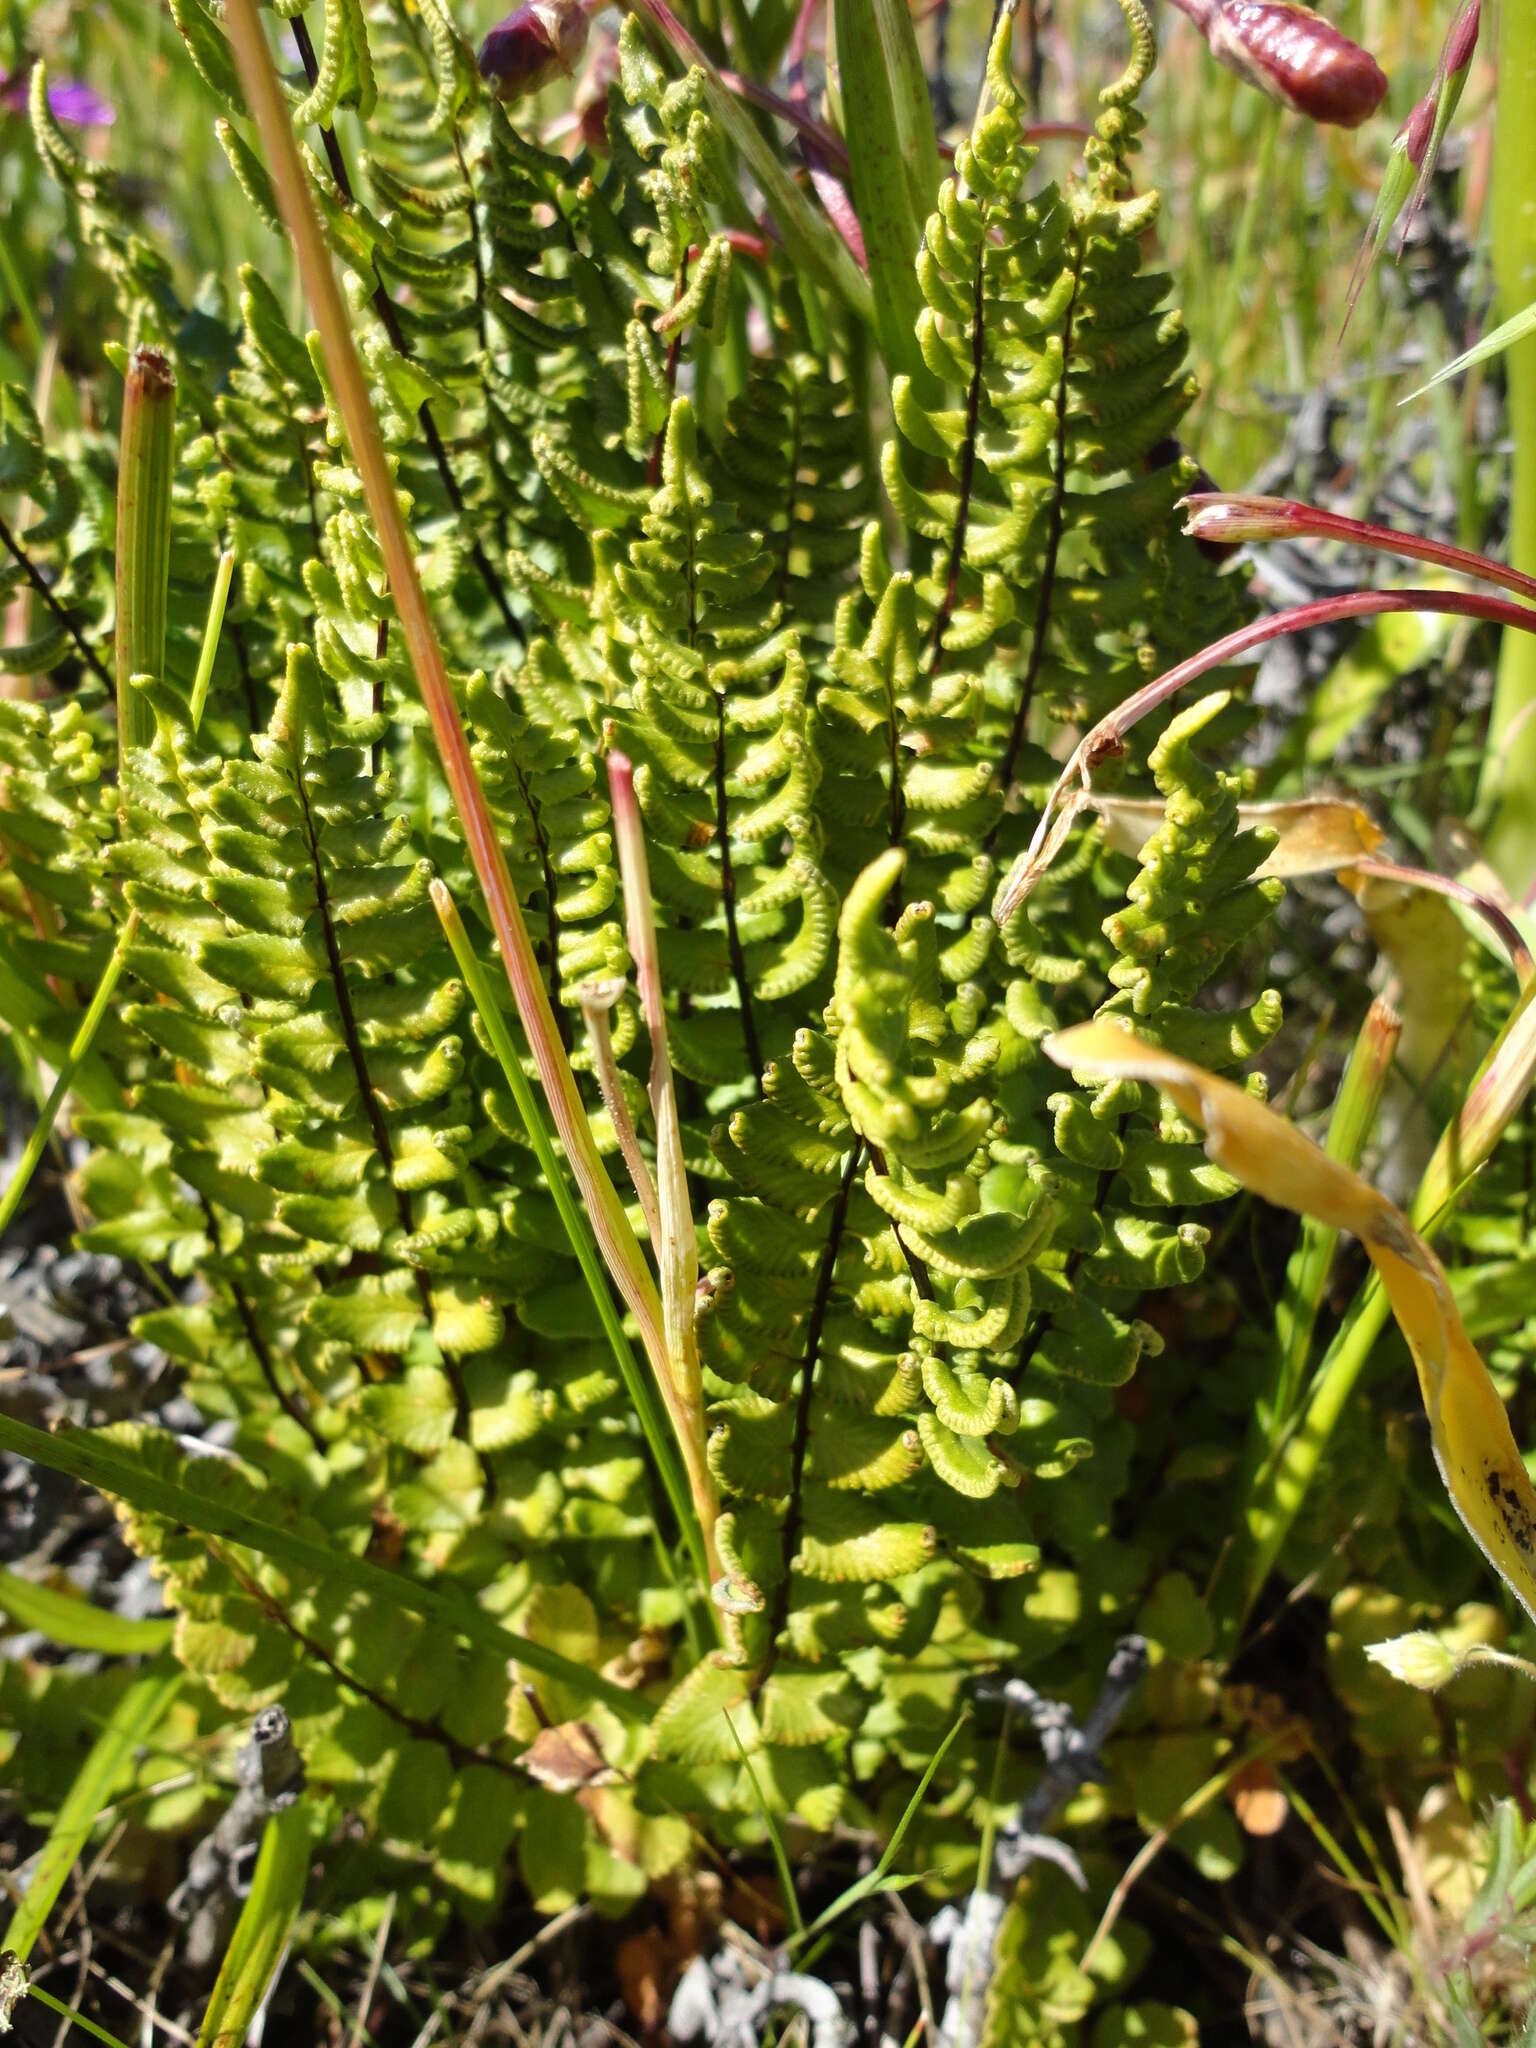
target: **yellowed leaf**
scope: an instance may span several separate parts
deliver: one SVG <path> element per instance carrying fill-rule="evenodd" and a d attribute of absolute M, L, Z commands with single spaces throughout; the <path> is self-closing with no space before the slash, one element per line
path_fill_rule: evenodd
<path fill-rule="evenodd" d="M 1398 1209 L 1362 1178 L 1328 1156 L 1286 1120 L 1240 1088 L 1140 1039 L 1110 1020 L 1101 1019 L 1052 1036 L 1044 1047 L 1052 1059 L 1082 1078 L 1128 1078 L 1153 1084 L 1205 1132 L 1207 1154 L 1262 1198 L 1353 1233 L 1371 1259 L 1413 1356 L 1437 1462 L 1451 1500 L 1475 1541 L 1532 1618 L 1536 1620 L 1536 1494 L 1514 1441 L 1506 1413 L 1479 1354 L 1467 1335 L 1438 1258 Z"/>
<path fill-rule="evenodd" d="M 1239 805 L 1237 818 L 1242 829 L 1274 830 L 1278 839 L 1255 876 L 1288 879 L 1309 875 L 1331 874 L 1375 853 L 1385 840 L 1384 833 L 1358 804 L 1342 798 L 1317 797 L 1288 801 Z M 1104 824 L 1106 842 L 1116 850 L 1137 856 L 1148 838 L 1163 824 L 1167 808 L 1161 799 L 1138 799 L 1102 795 L 1088 790 L 1076 801 L 1096 809 Z"/>

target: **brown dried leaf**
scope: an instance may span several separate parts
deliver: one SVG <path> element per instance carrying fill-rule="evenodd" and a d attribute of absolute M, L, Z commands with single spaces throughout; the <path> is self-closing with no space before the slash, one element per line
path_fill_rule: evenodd
<path fill-rule="evenodd" d="M 615 1783 L 620 1775 L 604 1759 L 596 1731 L 586 1722 L 570 1721 L 542 1729 L 518 1761 L 522 1768 L 539 1784 L 556 1793 L 572 1793 L 595 1785 Z"/>

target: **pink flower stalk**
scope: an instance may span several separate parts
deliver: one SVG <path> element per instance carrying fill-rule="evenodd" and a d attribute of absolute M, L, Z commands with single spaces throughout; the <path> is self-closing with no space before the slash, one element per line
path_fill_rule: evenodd
<path fill-rule="evenodd" d="M 585 49 L 588 32 L 588 12 L 581 0 L 527 0 L 488 32 L 479 51 L 479 69 L 499 99 L 514 102 L 531 95 L 558 76 L 570 77 Z"/>
<path fill-rule="evenodd" d="M 1389 81 L 1373 57 L 1299 0 L 1175 0 L 1201 30 L 1214 56 L 1231 70 L 1312 121 L 1354 128 L 1380 109 Z"/>

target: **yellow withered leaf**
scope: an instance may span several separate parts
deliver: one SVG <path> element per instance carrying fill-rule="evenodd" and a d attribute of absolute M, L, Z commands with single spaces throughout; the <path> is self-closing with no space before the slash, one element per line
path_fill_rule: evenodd
<path fill-rule="evenodd" d="M 1238 805 L 1238 823 L 1241 829 L 1274 830 L 1277 841 L 1255 873 L 1256 878 L 1292 879 L 1319 874 L 1333 874 L 1375 854 L 1385 841 L 1385 834 L 1358 804 L 1341 798 L 1318 797 L 1276 802 L 1263 802 Z M 1166 815 L 1165 801 L 1104 795 L 1090 789 L 1069 804 L 1069 808 L 1091 808 L 1101 816 L 1107 845 L 1135 857 L 1152 833 L 1163 825 Z"/>
<path fill-rule="evenodd" d="M 1536 1493 L 1512 1435 L 1506 1412 L 1478 1352 L 1467 1335 L 1437 1256 L 1395 1206 L 1359 1176 L 1328 1156 L 1296 1128 L 1241 1088 L 1150 1044 L 1110 1020 L 1098 1020 L 1052 1036 L 1044 1047 L 1053 1061 L 1083 1078 L 1129 1078 L 1154 1085 L 1205 1132 L 1205 1150 L 1214 1161 L 1266 1201 L 1309 1215 L 1358 1237 L 1375 1268 L 1412 1354 L 1430 1426 L 1434 1454 L 1450 1498 L 1472 1537 L 1531 1617 L 1536 1621 Z"/>

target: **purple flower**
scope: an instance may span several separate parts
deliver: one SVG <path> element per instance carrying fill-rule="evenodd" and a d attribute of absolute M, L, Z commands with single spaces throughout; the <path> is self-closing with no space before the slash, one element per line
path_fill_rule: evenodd
<path fill-rule="evenodd" d="M 66 78 L 50 82 L 48 89 L 48 105 L 53 116 L 62 123 L 83 127 L 108 126 L 115 121 L 115 109 L 81 81 Z M 0 110 L 25 113 L 28 105 L 30 69 L 11 74 L 0 68 Z"/>

